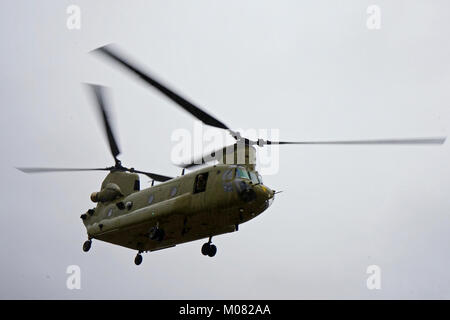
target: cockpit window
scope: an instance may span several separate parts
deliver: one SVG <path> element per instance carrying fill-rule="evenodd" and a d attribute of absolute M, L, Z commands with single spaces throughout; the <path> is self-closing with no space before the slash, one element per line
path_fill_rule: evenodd
<path fill-rule="evenodd" d="M 236 170 L 236 176 L 239 178 L 251 179 L 250 178 L 248 174 L 247 170 L 243 169 L 245 168 L 238 167 Z"/>
<path fill-rule="evenodd" d="M 253 184 L 259 184 L 260 182 L 258 178 L 258 176 L 255 172 L 251 171 L 248 173 L 250 173 L 250 177 Z"/>

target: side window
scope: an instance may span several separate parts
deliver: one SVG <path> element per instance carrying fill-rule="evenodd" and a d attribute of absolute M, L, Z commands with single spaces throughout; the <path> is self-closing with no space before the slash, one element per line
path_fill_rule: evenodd
<path fill-rule="evenodd" d="M 222 177 L 223 180 L 225 181 L 229 181 L 233 179 L 234 173 L 234 169 L 229 169 L 225 171 Z"/>
<path fill-rule="evenodd" d="M 176 195 L 177 191 L 177 187 L 176 186 L 172 187 L 172 188 L 170 192 L 170 197 L 174 197 Z"/>
<path fill-rule="evenodd" d="M 140 180 L 136 179 L 138 180 L 135 180 L 134 185 L 134 191 L 139 191 L 140 189 Z"/>
<path fill-rule="evenodd" d="M 152 204 L 154 200 L 154 194 L 151 194 L 148 199 L 148 204 Z"/>
<path fill-rule="evenodd" d="M 194 193 L 198 193 L 203 192 L 206 190 L 208 175 L 207 171 L 206 173 L 202 173 L 197 175 L 195 179 L 194 188 Z"/>

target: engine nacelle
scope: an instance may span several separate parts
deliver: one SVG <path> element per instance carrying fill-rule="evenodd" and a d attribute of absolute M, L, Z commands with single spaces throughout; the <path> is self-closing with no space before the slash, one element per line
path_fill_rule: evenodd
<path fill-rule="evenodd" d="M 93 192 L 90 197 L 92 202 L 101 202 L 103 203 L 112 201 L 123 196 L 123 195 L 120 188 L 117 184 L 113 183 L 107 183 L 105 187 L 99 192 Z"/>

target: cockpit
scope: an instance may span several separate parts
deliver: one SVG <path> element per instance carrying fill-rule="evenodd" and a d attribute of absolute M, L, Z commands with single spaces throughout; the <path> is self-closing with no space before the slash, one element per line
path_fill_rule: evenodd
<path fill-rule="evenodd" d="M 250 207 L 240 209 L 244 210 L 250 210 L 254 213 L 256 212 L 260 213 L 269 207 L 274 197 L 274 191 L 263 185 L 262 177 L 255 171 L 242 166 L 230 166 L 223 172 L 222 177 L 223 188 L 224 192 L 236 192 L 239 197 L 243 202 L 248 204 Z"/>

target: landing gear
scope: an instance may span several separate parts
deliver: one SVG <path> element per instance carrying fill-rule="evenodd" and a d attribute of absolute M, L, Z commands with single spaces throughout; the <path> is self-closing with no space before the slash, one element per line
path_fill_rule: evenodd
<path fill-rule="evenodd" d="M 204 244 L 203 245 L 201 249 L 202 254 L 206 256 L 213 257 L 216 255 L 217 251 L 217 247 L 213 244 L 211 243 L 212 237 L 210 237 L 208 242 Z"/>
<path fill-rule="evenodd" d="M 139 251 L 139 252 L 136 256 L 134 262 L 136 265 L 140 265 L 142 263 L 143 259 L 142 254 L 141 256 L 141 251 Z"/>
<path fill-rule="evenodd" d="M 164 230 L 159 228 L 160 227 L 152 227 L 150 230 L 149 236 L 151 240 L 156 240 L 160 242 L 164 239 L 165 234 Z"/>
<path fill-rule="evenodd" d="M 208 256 L 210 257 L 214 257 L 215 256 L 217 252 L 217 248 L 214 244 L 210 244 L 208 252 Z"/>
<path fill-rule="evenodd" d="M 201 249 L 202 254 L 206 256 L 207 254 L 208 256 L 209 248 L 210 244 L 209 243 L 205 243 L 205 245 L 204 243 Z"/>
<path fill-rule="evenodd" d="M 84 252 L 88 252 L 90 249 L 91 248 L 92 240 L 88 239 L 90 240 L 85 241 L 83 245 L 83 250 Z"/>

